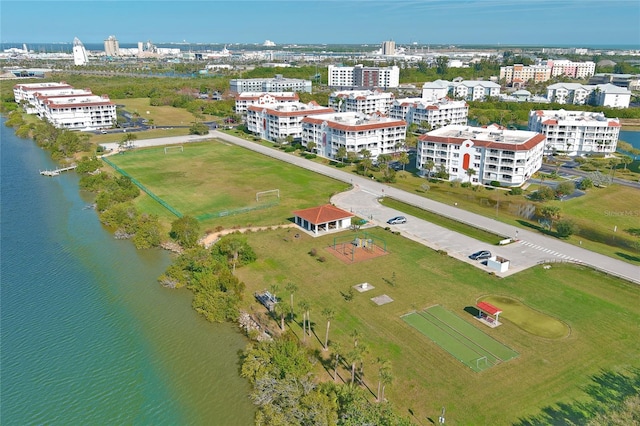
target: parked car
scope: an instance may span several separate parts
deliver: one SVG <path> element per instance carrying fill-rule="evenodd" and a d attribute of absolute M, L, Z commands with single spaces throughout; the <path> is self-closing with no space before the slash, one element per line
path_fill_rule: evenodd
<path fill-rule="evenodd" d="M 491 252 L 486 250 L 482 250 L 474 253 L 469 256 L 470 259 L 475 260 L 483 260 L 491 258 L 492 256 Z"/>
<path fill-rule="evenodd" d="M 403 224 L 407 222 L 407 219 L 403 216 L 398 216 L 392 218 L 387 221 L 388 224 Z"/>

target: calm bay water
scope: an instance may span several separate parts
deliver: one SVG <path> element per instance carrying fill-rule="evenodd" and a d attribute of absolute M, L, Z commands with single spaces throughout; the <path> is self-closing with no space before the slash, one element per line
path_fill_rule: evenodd
<path fill-rule="evenodd" d="M 619 140 L 622 140 L 629 143 L 636 148 L 640 149 L 640 131 L 620 131 Z"/>
<path fill-rule="evenodd" d="M 253 423 L 254 409 L 247 397 L 249 386 L 238 374 L 238 351 L 244 347 L 245 339 L 230 324 L 214 325 L 201 318 L 191 309 L 189 291 L 164 289 L 155 281 L 172 259 L 164 251 L 136 251 L 129 241 L 118 241 L 100 225 L 95 211 L 86 208 L 91 195 L 79 193 L 77 176 L 72 172 L 53 178 L 40 177 L 38 170 L 54 167 L 47 154 L 30 141 L 17 138 L 2 117 L 0 121 L 1 235 L 0 312 L 1 316 L 0 391 L 1 400 L 0 423 L 8 425 L 43 424 L 169 424 L 249 425 Z"/>

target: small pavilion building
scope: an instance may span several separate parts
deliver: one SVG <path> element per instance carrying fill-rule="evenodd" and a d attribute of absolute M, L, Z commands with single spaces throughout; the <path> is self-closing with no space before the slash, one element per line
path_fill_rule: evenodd
<path fill-rule="evenodd" d="M 293 211 L 295 223 L 305 230 L 317 235 L 339 230 L 351 228 L 351 218 L 355 215 L 351 213 L 338 208 L 330 204 L 297 211 Z"/>
<path fill-rule="evenodd" d="M 481 301 L 476 304 L 477 309 L 478 307 L 479 313 L 477 319 L 489 326 L 494 328 L 502 324 L 499 321 L 499 316 L 502 312 L 500 309 L 491 304 L 486 302 Z"/>

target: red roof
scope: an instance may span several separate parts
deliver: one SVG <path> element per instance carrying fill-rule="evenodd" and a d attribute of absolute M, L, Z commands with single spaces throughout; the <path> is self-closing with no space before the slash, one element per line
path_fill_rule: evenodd
<path fill-rule="evenodd" d="M 515 151 L 527 150 L 531 149 L 540 143 L 543 143 L 546 139 L 545 135 L 539 133 L 522 143 L 520 144 L 515 144 L 505 143 L 501 141 L 491 141 L 468 138 L 473 141 L 475 146 L 479 147 L 492 148 Z M 428 142 L 434 142 L 446 144 L 454 144 L 461 145 L 467 138 L 450 137 L 429 135 L 430 134 L 424 134 L 417 139 Z"/>
<path fill-rule="evenodd" d="M 321 224 L 338 220 L 352 217 L 355 215 L 351 213 L 338 208 L 330 204 L 296 211 L 293 212 L 295 216 L 302 218 L 313 224 Z"/>
<path fill-rule="evenodd" d="M 486 302 L 478 302 L 476 306 L 481 310 L 491 315 L 495 315 L 503 312 L 502 311 L 502 310 Z"/>

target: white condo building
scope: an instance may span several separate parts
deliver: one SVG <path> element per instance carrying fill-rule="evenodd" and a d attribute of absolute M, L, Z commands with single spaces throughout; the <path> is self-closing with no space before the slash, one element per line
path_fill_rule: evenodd
<path fill-rule="evenodd" d="M 480 101 L 489 98 L 499 98 L 501 86 L 496 83 L 488 81 L 480 81 L 468 80 L 466 81 L 456 82 L 452 83 L 451 91 L 453 96 L 458 99 L 463 99 L 469 101 Z"/>
<path fill-rule="evenodd" d="M 237 95 L 235 99 L 235 112 L 242 115 L 246 114 L 248 107 L 252 105 L 274 105 L 293 102 L 299 102 L 299 95 L 295 92 L 275 92 L 271 93 L 253 92 L 244 92 Z"/>
<path fill-rule="evenodd" d="M 275 142 L 284 142 L 289 135 L 296 140 L 300 139 L 302 135 L 302 121 L 304 117 L 313 114 L 319 114 L 336 113 L 332 108 L 321 106 L 313 101 L 307 104 L 296 102 L 265 106 L 257 105 L 252 105 L 247 108 L 247 117 L 246 119 L 247 129 L 251 132 L 258 135 L 263 139 Z"/>
<path fill-rule="evenodd" d="M 312 93 L 312 82 L 309 80 L 285 78 L 279 74 L 270 79 L 261 78 L 247 79 L 234 79 L 230 80 L 230 90 L 235 93 L 250 92 L 303 92 Z"/>
<path fill-rule="evenodd" d="M 383 67 L 366 67 L 360 64 L 352 67 L 328 65 L 328 87 L 335 87 L 361 89 L 372 88 L 397 88 L 399 85 L 399 69 L 397 66 Z"/>
<path fill-rule="evenodd" d="M 72 49 L 73 53 L 74 65 L 78 66 L 82 66 L 88 64 L 88 56 L 85 48 L 81 41 L 76 37 L 73 42 L 73 47 Z"/>
<path fill-rule="evenodd" d="M 95 130 L 109 128 L 115 124 L 117 119 L 116 106 L 107 96 L 96 96 L 88 89 L 75 89 L 64 82 L 59 83 L 43 83 L 19 84 L 14 86 L 14 98 L 24 109 L 28 114 L 37 114 L 40 118 L 48 121 L 55 127 L 73 130 Z"/>
<path fill-rule="evenodd" d="M 35 96 L 39 93 L 46 91 L 50 93 L 58 91 L 63 92 L 73 90 L 73 87 L 63 82 L 55 83 L 57 82 L 47 82 L 45 83 L 38 83 L 18 84 L 14 86 L 13 90 L 15 102 L 23 106 L 26 112 L 31 114 L 35 113 Z"/>
<path fill-rule="evenodd" d="M 429 102 L 438 100 L 447 97 L 452 86 L 452 83 L 448 81 L 439 79 L 432 82 L 427 82 L 423 84 L 422 89 L 422 99 Z"/>
<path fill-rule="evenodd" d="M 449 180 L 453 180 L 488 185 L 495 181 L 506 187 L 516 187 L 522 185 L 541 167 L 545 143 L 545 136 L 536 132 L 528 131 L 508 130 L 496 125 L 485 127 L 472 127 L 460 125 L 453 125 L 440 128 L 422 135 L 419 139 L 417 151 L 417 167 L 426 173 L 429 162 L 434 163 L 433 174 L 443 168 L 449 175 Z"/>
<path fill-rule="evenodd" d="M 441 127 L 449 125 L 466 125 L 468 120 L 468 115 L 469 105 L 464 101 L 452 101 L 447 98 L 443 98 L 437 101 L 428 101 L 418 98 L 396 99 L 391 109 L 389 116 L 392 118 L 405 120 L 409 124 L 414 123 L 418 124 L 427 123 L 432 130 Z"/>
<path fill-rule="evenodd" d="M 379 113 L 387 115 L 395 98 L 393 92 L 385 92 L 377 90 L 346 90 L 332 92 L 329 97 L 329 106 L 339 112 L 360 112 L 364 114 L 370 114 Z"/>
<path fill-rule="evenodd" d="M 398 147 L 404 144 L 406 136 L 406 122 L 377 115 L 367 115 L 356 112 L 334 112 L 330 114 L 310 115 L 302 120 L 302 144 L 307 147 L 310 142 L 315 143 L 315 150 L 320 156 L 335 159 L 340 148 L 345 147 L 347 152 L 353 152 L 359 154 L 363 149 L 371 152 L 371 159 L 375 160 L 380 154 L 390 154 L 398 151 Z"/>
<path fill-rule="evenodd" d="M 71 130 L 80 130 L 87 131 L 108 128 L 112 127 L 116 121 L 116 106 L 106 95 L 100 96 L 94 95 L 92 96 L 69 98 L 65 97 L 59 98 L 51 97 L 46 100 L 44 104 L 44 118 L 57 128 L 63 128 Z"/>
<path fill-rule="evenodd" d="M 584 85 L 577 83 L 557 83 L 547 86 L 547 99 L 551 102 L 562 104 L 569 104 L 584 105 L 586 104 L 616 108 L 625 108 L 629 107 L 632 93 L 630 90 L 612 84 Z"/>
<path fill-rule="evenodd" d="M 546 139 L 545 154 L 551 154 L 555 151 L 560 151 L 573 156 L 580 156 L 592 153 L 609 154 L 616 151 L 617 144 L 621 125 L 618 119 L 607 118 L 603 113 L 597 112 L 554 110 L 536 110 L 530 112 L 529 118 L 528 129 L 545 135 Z"/>

